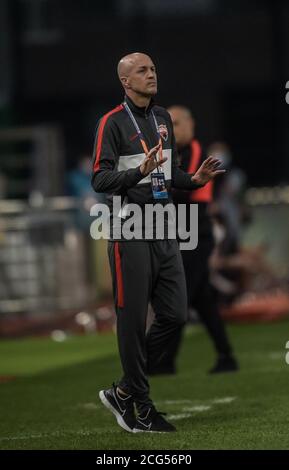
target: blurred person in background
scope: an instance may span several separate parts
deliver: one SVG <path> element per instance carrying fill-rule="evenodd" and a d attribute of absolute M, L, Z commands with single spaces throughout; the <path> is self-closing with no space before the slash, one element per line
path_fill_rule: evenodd
<path fill-rule="evenodd" d="M 243 227 L 251 221 L 251 215 L 244 201 L 246 185 L 246 175 L 242 170 L 234 165 L 233 160 L 232 153 L 227 143 L 219 141 L 215 141 L 209 147 L 209 151 L 222 162 L 221 166 L 227 170 L 215 183 L 214 188 L 214 202 L 210 206 L 209 210 L 213 221 L 213 228 L 216 244 L 215 249 L 210 259 L 211 279 L 213 285 L 217 291 L 218 295 L 218 301 L 220 306 L 229 305 L 240 295 L 246 290 L 247 271 L 251 270 L 250 266 L 252 261 L 248 253 L 241 249 L 241 239 Z"/>
<path fill-rule="evenodd" d="M 91 185 L 91 172 L 92 170 L 91 155 L 84 153 L 80 155 L 77 167 L 68 172 L 67 179 L 67 187 L 69 195 L 78 199 L 79 201 L 79 209 L 77 215 L 77 225 L 87 233 L 91 223 L 90 210 L 93 205 L 97 203 L 106 203 L 106 197 L 104 193 L 98 193 L 94 191 Z"/>
<path fill-rule="evenodd" d="M 210 258 L 211 281 L 218 294 L 218 303 L 223 312 L 227 311 L 239 302 L 246 296 L 255 291 L 265 292 L 268 293 L 268 289 L 278 286 L 278 282 L 271 267 L 266 258 L 269 247 L 266 243 L 262 243 L 253 247 L 236 246 L 232 241 L 231 233 L 227 229 L 227 220 L 216 205 L 211 211 L 215 241 L 215 247 Z"/>
<path fill-rule="evenodd" d="M 71 170 L 68 174 L 68 188 L 70 195 L 83 199 L 87 198 L 91 198 L 94 202 L 96 200 L 99 202 L 106 202 L 105 194 L 101 193 L 96 193 L 93 189 L 91 185 L 91 170 L 92 172 L 91 156 L 85 153 L 80 156 L 76 169 Z"/>
<path fill-rule="evenodd" d="M 244 198 L 246 186 L 246 176 L 244 172 L 233 164 L 232 153 L 228 145 L 224 142 L 214 142 L 209 146 L 208 151 L 222 162 L 221 166 L 227 170 L 215 183 L 214 188 L 214 208 L 221 217 L 226 228 L 226 246 L 230 245 L 231 249 L 235 251 L 239 249 L 243 223 L 247 222 L 248 216 L 247 210 L 244 202 Z"/>
<path fill-rule="evenodd" d="M 191 192 L 173 189 L 173 199 L 175 204 L 186 204 L 187 220 L 187 230 L 189 229 L 190 219 L 190 204 L 198 204 L 198 245 L 196 249 L 181 251 L 185 271 L 188 300 L 188 307 L 195 309 L 206 328 L 215 348 L 217 356 L 216 362 L 209 372 L 216 373 L 236 371 L 239 367 L 234 357 L 224 324 L 219 312 L 216 294 L 210 282 L 209 259 L 214 247 L 214 239 L 212 229 L 212 222 L 208 212 L 208 207 L 212 200 L 213 184 L 210 180 L 203 188 Z M 173 106 L 168 109 L 172 119 L 180 162 L 180 168 L 187 173 L 194 173 L 205 158 L 200 143 L 195 137 L 195 121 L 189 109 L 182 106 Z M 176 335 L 173 347 L 167 350 L 167 354 L 157 368 L 153 368 L 149 371 L 152 375 L 162 373 L 174 373 L 176 368 L 175 362 L 182 335 L 182 330 Z M 224 178 L 224 174 L 219 177 Z"/>
<path fill-rule="evenodd" d="M 68 194 L 77 199 L 75 215 L 75 223 L 81 233 L 84 243 L 84 248 L 86 260 L 86 274 L 91 283 L 91 289 L 98 295 L 101 283 L 99 276 L 98 266 L 102 259 L 98 252 L 96 245 L 90 235 L 91 218 L 90 213 L 91 207 L 98 203 L 106 204 L 106 196 L 102 193 L 96 193 L 91 186 L 91 173 L 92 169 L 91 156 L 84 152 L 80 156 L 76 167 L 67 173 L 67 190 Z"/>
<path fill-rule="evenodd" d="M 223 213 L 218 204 L 212 205 L 210 209 L 210 214 L 212 218 L 213 230 L 215 246 L 211 256 L 210 255 L 209 264 L 211 273 L 210 278 L 212 284 L 216 290 L 219 308 L 225 305 L 230 305 L 243 291 L 243 279 L 241 265 L 237 260 L 242 261 L 242 256 L 240 256 L 240 252 L 236 237 L 234 237 L 230 226 L 226 217 Z"/>

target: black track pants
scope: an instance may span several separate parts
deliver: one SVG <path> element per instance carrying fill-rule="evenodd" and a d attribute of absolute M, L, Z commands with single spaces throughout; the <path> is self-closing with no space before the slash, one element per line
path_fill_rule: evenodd
<path fill-rule="evenodd" d="M 113 288 L 117 317 L 117 334 L 120 357 L 124 374 L 118 385 L 124 391 L 134 396 L 137 407 L 140 412 L 152 404 L 149 397 L 149 385 L 146 375 L 147 365 L 153 367 L 161 363 L 168 350 L 173 349 L 175 337 L 182 328 L 187 319 L 187 304 L 186 283 L 181 255 L 176 240 L 162 240 L 158 241 L 136 241 L 108 242 L 108 251 L 113 282 Z M 146 336 L 146 323 L 149 301 L 151 303 L 155 313 L 155 319 Z"/>

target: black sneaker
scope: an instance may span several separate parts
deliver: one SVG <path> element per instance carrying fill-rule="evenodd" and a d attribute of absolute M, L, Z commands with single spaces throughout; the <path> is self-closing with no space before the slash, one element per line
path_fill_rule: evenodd
<path fill-rule="evenodd" d="M 107 390 L 103 390 L 99 392 L 99 397 L 105 407 L 109 409 L 115 416 L 119 425 L 124 429 L 129 432 L 134 432 L 133 429 L 135 425 L 136 421 L 134 410 L 134 403 L 131 395 L 125 398 L 121 397 L 117 390 L 117 386 L 113 383 L 113 387 Z"/>
<path fill-rule="evenodd" d="M 220 356 L 217 360 L 215 366 L 208 371 L 209 374 L 223 373 L 228 372 L 233 372 L 238 370 L 239 366 L 236 360 L 233 356 Z"/>
<path fill-rule="evenodd" d="M 154 407 L 150 407 L 141 417 L 140 415 L 137 417 L 135 426 L 133 430 L 134 433 L 141 432 L 159 432 L 159 433 L 176 431 L 175 427 L 164 419 L 163 416 L 165 413 L 158 412 Z"/>

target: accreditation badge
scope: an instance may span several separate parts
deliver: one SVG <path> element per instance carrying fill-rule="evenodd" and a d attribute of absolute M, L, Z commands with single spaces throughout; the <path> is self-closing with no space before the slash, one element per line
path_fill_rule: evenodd
<path fill-rule="evenodd" d="M 158 200 L 161 199 L 167 199 L 168 197 L 168 193 L 165 184 L 165 177 L 163 172 L 154 172 L 156 173 L 151 173 L 151 181 L 153 197 Z"/>

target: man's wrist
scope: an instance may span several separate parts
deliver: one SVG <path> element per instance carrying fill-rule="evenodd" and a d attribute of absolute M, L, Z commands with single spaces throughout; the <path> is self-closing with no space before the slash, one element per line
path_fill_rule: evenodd
<path fill-rule="evenodd" d="M 195 175 L 194 174 L 191 178 L 192 182 L 196 184 L 196 185 L 200 187 L 204 186 L 200 181 L 198 177 Z"/>
<path fill-rule="evenodd" d="M 145 170 L 143 166 L 144 165 L 140 165 L 138 168 L 140 173 L 142 176 L 142 177 L 146 177 L 148 174 L 148 173 L 146 174 Z"/>

